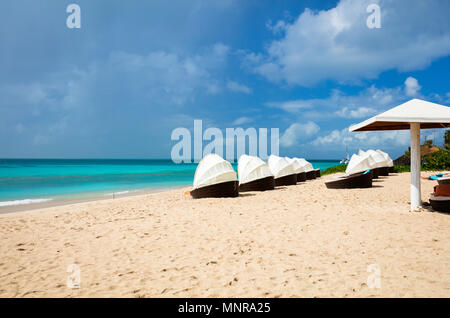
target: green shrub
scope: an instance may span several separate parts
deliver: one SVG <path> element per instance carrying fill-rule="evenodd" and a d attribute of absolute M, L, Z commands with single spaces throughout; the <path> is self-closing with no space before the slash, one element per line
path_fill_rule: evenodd
<path fill-rule="evenodd" d="M 444 150 L 442 149 L 438 151 L 431 154 L 425 155 L 422 158 L 422 164 L 421 171 L 435 171 L 450 170 L 450 151 Z M 410 165 L 394 165 L 394 172 L 410 172 Z"/>
<path fill-rule="evenodd" d="M 422 167 L 427 170 L 449 170 L 450 168 L 450 151 L 444 150 L 442 149 L 438 151 L 431 154 L 425 155 L 423 156 L 422 161 L 423 162 Z"/>
<path fill-rule="evenodd" d="M 394 168 L 394 172 L 397 173 L 406 172 L 410 172 L 410 166 L 408 165 L 395 165 Z"/>
<path fill-rule="evenodd" d="M 321 172 L 321 175 L 326 175 L 335 173 L 344 172 L 346 171 L 347 165 L 342 164 L 340 165 L 334 166 L 326 169 L 326 170 Z"/>

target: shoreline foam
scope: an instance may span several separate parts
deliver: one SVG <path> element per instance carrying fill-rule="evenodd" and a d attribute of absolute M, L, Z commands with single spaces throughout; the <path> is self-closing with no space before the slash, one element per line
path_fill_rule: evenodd
<path fill-rule="evenodd" d="M 181 186 L 176 186 L 152 188 L 146 188 L 123 191 L 103 193 L 103 192 L 81 196 L 76 195 L 72 198 L 54 198 L 31 199 L 4 201 L 0 202 L 0 215 L 4 214 L 24 212 L 55 207 L 90 202 L 122 198 L 123 197 L 136 196 L 154 193 L 158 193 L 170 191 L 174 189 L 184 188 L 187 185 L 179 185 Z M 25 201 L 30 203 L 10 205 L 1 205 L 2 202 L 20 202 Z M 35 200 L 37 202 L 29 202 Z"/>

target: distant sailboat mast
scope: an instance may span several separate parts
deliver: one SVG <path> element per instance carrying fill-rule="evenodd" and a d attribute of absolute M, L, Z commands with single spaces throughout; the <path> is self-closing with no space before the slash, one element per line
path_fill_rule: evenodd
<path fill-rule="evenodd" d="M 349 158 L 348 147 L 346 144 L 346 150 L 347 156 L 346 158 L 341 160 L 340 163 L 341 164 L 348 164 L 349 162 Z"/>

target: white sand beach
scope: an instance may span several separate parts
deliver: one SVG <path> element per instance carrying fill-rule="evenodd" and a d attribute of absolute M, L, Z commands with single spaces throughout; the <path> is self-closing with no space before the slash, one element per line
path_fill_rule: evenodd
<path fill-rule="evenodd" d="M 0 215 L 0 297 L 450 297 L 450 215 L 424 208 L 419 212 L 409 212 L 409 172 L 375 179 L 372 189 L 328 190 L 323 183 L 326 177 L 293 186 L 260 193 L 254 192 L 242 194 L 237 198 L 191 200 L 185 193 L 186 188 L 167 192 L 74 204 L 24 212 Z M 80 289 L 70 289 L 66 285 L 69 264 L 77 264 L 82 272 Z M 381 288 L 369 288 L 367 267 L 372 264 L 379 267 Z M 422 199 L 426 201 L 436 181 L 422 180 Z"/>

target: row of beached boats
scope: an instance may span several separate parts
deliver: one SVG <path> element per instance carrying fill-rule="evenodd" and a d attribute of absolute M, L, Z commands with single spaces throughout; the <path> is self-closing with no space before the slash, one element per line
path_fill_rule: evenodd
<path fill-rule="evenodd" d="M 376 179 L 380 176 L 387 176 L 394 171 L 394 166 L 393 161 L 388 154 L 380 150 L 373 150 L 371 149 L 366 151 L 359 150 L 359 153 L 352 156 L 346 168 L 345 175 L 333 178 L 325 182 L 327 188 L 334 189 L 357 188 L 367 188 L 372 187 L 372 180 Z"/>
<path fill-rule="evenodd" d="M 202 159 L 198 165 L 194 176 L 193 189 L 190 193 L 193 198 L 220 197 L 237 197 L 239 192 L 272 190 L 278 186 L 285 186 L 294 185 L 298 182 L 302 182 L 320 177 L 320 169 L 315 169 L 311 163 L 302 158 L 295 158 L 281 157 L 273 155 L 270 156 L 267 163 L 255 156 L 242 155 L 238 161 L 238 170 L 239 180 L 231 164 L 216 154 L 209 154 Z"/>

